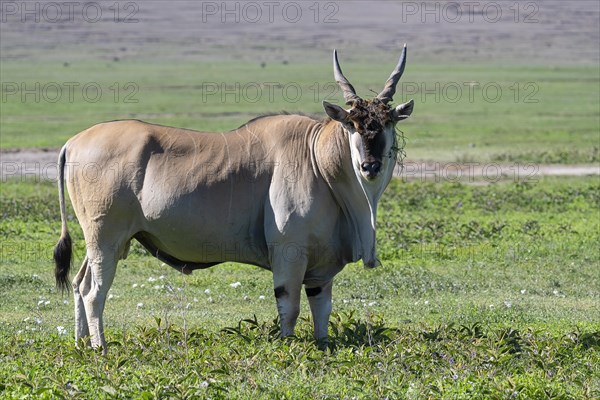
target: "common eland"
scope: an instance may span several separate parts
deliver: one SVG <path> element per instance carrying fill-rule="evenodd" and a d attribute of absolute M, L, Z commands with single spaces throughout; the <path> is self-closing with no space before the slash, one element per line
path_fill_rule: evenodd
<path fill-rule="evenodd" d="M 335 49 L 333 55 L 334 77 L 342 90 L 348 109 L 323 101 L 327 117 L 321 120 L 301 115 L 282 114 L 257 117 L 229 133 L 209 133 L 157 125 L 133 120 L 100 123 L 72 137 L 60 150 L 58 184 L 62 226 L 61 236 L 54 253 L 56 283 L 62 289 L 69 288 L 68 277 L 72 256 L 72 242 L 68 230 L 64 191 L 65 183 L 86 243 L 86 251 L 82 266 L 72 282 L 74 297 L 77 340 L 90 336 L 91 346 L 107 348 L 103 326 L 103 312 L 108 292 L 114 278 L 118 260 L 126 257 L 132 239 L 136 239 L 155 257 L 185 274 L 227 261 L 252 264 L 272 271 L 274 292 L 283 336 L 292 335 L 299 312 L 301 291 L 304 284 L 313 318 L 315 338 L 326 344 L 331 304 L 333 279 L 347 264 L 361 259 L 366 267 L 373 268 L 379 264 L 376 254 L 376 212 L 379 199 L 391 179 L 396 162 L 397 147 L 395 125 L 413 112 L 413 100 L 391 108 L 397 84 L 405 68 L 406 44 L 397 65 L 380 93 L 371 100 L 361 99 L 342 72 Z"/>

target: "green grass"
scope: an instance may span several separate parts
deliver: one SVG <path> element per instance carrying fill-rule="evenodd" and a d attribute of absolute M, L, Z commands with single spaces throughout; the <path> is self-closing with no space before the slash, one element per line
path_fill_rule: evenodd
<path fill-rule="evenodd" d="M 156 60 L 145 62 L 75 62 L 66 67 L 61 62 L 31 63 L 26 65 L 7 60 L 2 63 L 3 85 L 13 82 L 31 89 L 39 82 L 38 102 L 33 94 L 3 92 L 0 148 L 39 147 L 60 147 L 71 136 L 97 122 L 116 119 L 137 118 L 157 123 L 211 131 L 230 130 L 261 113 L 285 110 L 322 114 L 322 99 L 342 103 L 341 93 L 333 83 L 331 67 L 328 62 L 269 64 L 263 69 L 258 63 L 202 62 L 164 63 Z M 414 115 L 399 127 L 407 133 L 409 158 L 448 161 L 489 161 L 567 163 L 590 163 L 599 161 L 600 132 L 600 78 L 596 67 L 576 66 L 572 67 L 444 64 L 440 65 L 410 63 L 407 68 L 396 97 L 396 103 L 414 98 L 416 103 Z M 374 64 L 343 62 L 344 70 L 360 94 L 367 98 L 380 90 L 396 60 Z M 97 102 L 86 101 L 82 89 L 86 83 L 97 83 L 103 93 Z M 214 85 L 228 85 L 229 94 L 206 92 Z M 67 82 L 78 82 L 70 102 Z M 125 102 L 128 95 L 137 102 Z M 87 96 L 93 97 L 96 93 L 92 89 Z M 116 91 L 115 82 L 120 89 L 116 100 Z M 273 81 L 273 85 L 255 86 Z M 57 94 L 55 82 L 62 92 Z"/>
<path fill-rule="evenodd" d="M 330 327 L 331 349 L 321 353 L 313 341 L 305 298 L 296 338 L 279 340 L 270 273 L 246 265 L 226 264 L 184 276 L 146 255 L 142 248 L 135 244 L 128 259 L 120 263 L 105 314 L 109 354 L 105 357 L 91 350 L 78 350 L 73 343 L 73 298 L 62 296 L 54 289 L 51 253 L 61 229 L 55 184 L 9 181 L 2 184 L 0 234 L 3 238 L 0 262 L 0 397 L 165 398 L 205 397 L 218 398 L 444 398 L 591 399 L 600 397 L 600 277 L 599 230 L 600 185 L 597 178 L 567 178 L 477 186 L 393 181 L 380 203 L 378 222 L 378 248 L 383 267 L 369 271 L 354 263 L 345 268 L 334 281 L 334 313 Z M 83 251 L 82 235 L 74 219 L 69 225 L 76 244 L 76 259 L 81 260 Z"/>

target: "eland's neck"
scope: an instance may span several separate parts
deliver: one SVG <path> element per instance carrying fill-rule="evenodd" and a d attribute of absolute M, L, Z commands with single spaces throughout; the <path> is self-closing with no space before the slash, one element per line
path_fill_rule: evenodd
<path fill-rule="evenodd" d="M 354 171 L 348 133 L 343 128 L 339 122 L 329 121 L 323 124 L 316 136 L 314 143 L 315 160 L 320 173 L 330 188 L 333 195 L 349 225 L 353 240 L 353 260 L 355 261 L 362 258 L 365 265 L 371 267 L 377 265 L 375 242 L 375 223 L 377 202 L 380 196 L 372 197 L 358 175 Z"/>

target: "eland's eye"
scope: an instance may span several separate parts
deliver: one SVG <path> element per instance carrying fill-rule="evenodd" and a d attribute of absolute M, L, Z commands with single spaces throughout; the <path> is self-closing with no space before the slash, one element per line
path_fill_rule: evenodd
<path fill-rule="evenodd" d="M 354 121 L 353 124 L 356 132 L 360 134 L 361 135 L 363 135 L 365 131 L 364 127 L 357 121 Z"/>

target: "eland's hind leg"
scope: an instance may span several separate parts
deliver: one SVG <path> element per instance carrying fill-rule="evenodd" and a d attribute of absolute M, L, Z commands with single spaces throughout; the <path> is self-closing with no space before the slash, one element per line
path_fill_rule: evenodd
<path fill-rule="evenodd" d="M 83 299 L 80 291 L 80 287 L 86 275 L 86 272 L 88 268 L 88 260 L 86 256 L 78 273 L 73 280 L 72 284 L 74 296 L 75 320 L 75 338 L 77 343 L 79 343 L 81 339 L 88 337 L 90 335 Z"/>
<path fill-rule="evenodd" d="M 103 324 L 103 313 L 108 291 L 114 279 L 119 252 L 119 246 L 88 246 L 87 253 L 87 268 L 84 273 L 83 279 L 79 286 L 79 290 L 85 311 L 92 347 L 102 347 L 105 355 L 107 350 Z"/>

